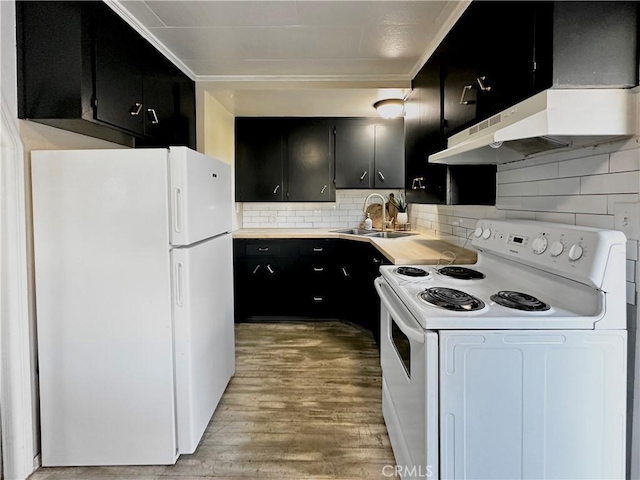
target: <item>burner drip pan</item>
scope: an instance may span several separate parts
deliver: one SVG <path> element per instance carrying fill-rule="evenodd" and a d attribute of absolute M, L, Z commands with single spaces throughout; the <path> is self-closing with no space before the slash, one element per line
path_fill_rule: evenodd
<path fill-rule="evenodd" d="M 502 306 L 523 311 L 546 311 L 550 309 L 550 306 L 533 296 L 525 293 L 513 291 L 501 291 L 489 297 L 492 301 Z"/>
<path fill-rule="evenodd" d="M 481 300 L 460 290 L 442 287 L 434 287 L 426 289 L 418 294 L 418 298 L 422 301 L 430 305 L 452 311 L 461 312 L 468 312 L 480 310 L 485 307 L 485 303 Z"/>
<path fill-rule="evenodd" d="M 429 275 L 427 271 L 423 269 L 414 267 L 398 267 L 395 271 L 397 274 L 406 276 L 415 277 L 425 277 Z"/>
<path fill-rule="evenodd" d="M 447 266 L 441 268 L 437 270 L 439 274 L 453 278 L 463 280 L 472 280 L 481 279 L 485 278 L 485 275 L 479 271 L 464 267 L 454 266 Z"/>

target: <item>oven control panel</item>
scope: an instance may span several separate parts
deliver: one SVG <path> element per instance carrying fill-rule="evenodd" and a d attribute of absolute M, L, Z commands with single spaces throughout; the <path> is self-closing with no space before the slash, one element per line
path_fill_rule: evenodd
<path fill-rule="evenodd" d="M 621 274 L 624 279 L 624 263 L 626 247 L 626 239 L 623 233 L 617 231 L 533 221 L 517 220 L 511 221 L 480 219 L 473 236 L 473 245 L 479 250 L 512 259 L 516 261 L 600 288 L 603 282 L 605 271 L 612 268 L 623 269 Z M 622 251 L 622 260 L 616 258 L 612 263 L 610 252 L 616 250 L 618 257 Z"/>

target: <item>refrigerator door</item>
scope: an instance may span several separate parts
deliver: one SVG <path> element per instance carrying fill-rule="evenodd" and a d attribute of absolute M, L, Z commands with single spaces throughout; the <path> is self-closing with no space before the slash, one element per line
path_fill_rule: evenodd
<path fill-rule="evenodd" d="M 175 418 L 170 254 L 167 249 L 169 228 L 167 192 L 168 184 L 166 150 L 94 150 L 32 152 L 32 175 L 41 426 L 42 466 L 173 464 L 177 457 Z"/>
<path fill-rule="evenodd" d="M 202 240 L 231 231 L 231 216 L 232 212 L 231 195 L 231 166 L 185 147 L 170 147 L 169 153 L 171 222 L 171 244 L 175 246 L 190 245 Z"/>
<path fill-rule="evenodd" d="M 232 251 L 232 239 L 230 234 L 225 234 L 192 246 L 172 249 L 173 291 L 177 399 L 178 445 L 180 454 L 189 454 L 194 452 L 235 369 L 233 290 Z"/>

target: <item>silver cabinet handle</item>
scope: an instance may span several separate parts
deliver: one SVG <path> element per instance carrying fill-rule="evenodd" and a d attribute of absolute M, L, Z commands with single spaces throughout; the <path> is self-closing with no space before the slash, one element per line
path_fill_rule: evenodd
<path fill-rule="evenodd" d="M 477 78 L 477 82 L 479 86 L 482 91 L 491 91 L 492 87 L 489 85 L 485 85 L 484 83 L 486 80 L 486 76 L 482 76 Z"/>
<path fill-rule="evenodd" d="M 259 247 L 258 250 L 260 252 L 265 252 L 269 251 L 269 247 Z"/>
<path fill-rule="evenodd" d="M 413 190 L 417 190 L 422 189 L 422 190 L 426 189 L 422 182 L 424 181 L 424 177 L 417 177 L 413 179 L 412 184 L 412 188 Z"/>
<path fill-rule="evenodd" d="M 273 268 L 268 264 L 266 267 L 270 274 L 274 274 L 275 272 Z"/>
<path fill-rule="evenodd" d="M 129 112 L 131 116 L 137 116 L 140 114 L 142 107 L 142 103 L 137 103 L 137 102 L 131 107 Z"/>
<path fill-rule="evenodd" d="M 324 248 L 322 247 L 313 247 L 313 252 L 323 252 Z"/>
<path fill-rule="evenodd" d="M 314 271 L 317 272 L 322 272 L 324 271 L 324 267 L 314 267 Z"/>
<path fill-rule="evenodd" d="M 363 181 L 365 177 L 366 177 L 368 172 L 366 171 L 365 170 L 361 176 L 360 175 L 360 180 Z"/>
<path fill-rule="evenodd" d="M 349 277 L 349 273 L 347 271 L 345 267 L 342 267 L 341 269 L 344 277 Z"/>
<path fill-rule="evenodd" d="M 322 195 L 325 191 L 327 187 L 327 185 L 324 185 L 321 190 L 320 192 Z"/>
<path fill-rule="evenodd" d="M 468 91 L 472 90 L 474 87 L 474 85 L 465 85 L 463 88 L 459 104 L 462 105 L 468 105 L 476 103 L 474 102 L 476 101 L 469 100 L 465 100 L 466 95 Z"/>
<path fill-rule="evenodd" d="M 150 107 L 147 111 L 149 117 L 152 124 L 158 124 L 159 122 L 155 109 L 151 108 Z"/>
<path fill-rule="evenodd" d="M 385 177 L 382 172 L 379 171 L 378 174 L 379 178 L 383 181 L 385 180 Z"/>
<path fill-rule="evenodd" d="M 257 265 L 253 271 L 252 274 L 256 274 L 259 269 L 261 265 Z"/>
<path fill-rule="evenodd" d="M 323 297 L 319 296 L 314 296 L 313 299 L 315 302 L 321 302 L 323 301 Z"/>
<path fill-rule="evenodd" d="M 277 186 L 276 184 L 275 190 L 274 188 L 273 194 L 276 194 L 279 188 L 280 188 L 280 184 L 278 184 Z"/>

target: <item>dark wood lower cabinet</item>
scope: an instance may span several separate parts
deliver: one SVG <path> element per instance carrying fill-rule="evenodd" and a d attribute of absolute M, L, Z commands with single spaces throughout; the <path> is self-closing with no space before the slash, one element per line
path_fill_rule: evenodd
<path fill-rule="evenodd" d="M 235 315 L 237 322 L 270 318 L 275 319 L 322 319 L 326 318 L 347 320 L 373 332 L 375 340 L 379 343 L 379 301 L 373 282 L 378 275 L 379 265 L 391 263 L 371 244 L 357 241 L 330 239 L 274 239 L 262 240 L 235 239 L 234 244 Z"/>

